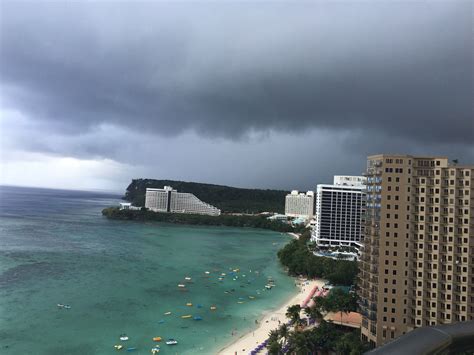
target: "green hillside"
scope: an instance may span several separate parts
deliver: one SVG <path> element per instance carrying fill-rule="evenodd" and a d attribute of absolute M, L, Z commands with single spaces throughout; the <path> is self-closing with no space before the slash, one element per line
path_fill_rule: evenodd
<path fill-rule="evenodd" d="M 168 180 L 140 179 L 134 179 L 127 188 L 124 199 L 132 203 L 136 206 L 144 206 L 146 188 L 163 188 L 164 185 L 171 186 L 181 192 L 187 192 L 193 194 L 203 201 L 215 206 L 225 213 L 244 213 L 273 212 L 284 213 L 285 196 L 289 192 L 278 190 L 248 189 L 209 184 Z"/>

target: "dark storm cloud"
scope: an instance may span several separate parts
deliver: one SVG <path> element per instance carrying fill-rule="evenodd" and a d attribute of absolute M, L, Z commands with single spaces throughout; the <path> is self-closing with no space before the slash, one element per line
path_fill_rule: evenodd
<path fill-rule="evenodd" d="M 431 144 L 439 140 L 472 146 L 473 142 L 473 109 L 472 2 L 465 2 L 368 2 L 346 2 L 288 3 L 172 4 L 72 3 L 2 3 L 0 70 L 4 108 L 18 110 L 32 119 L 44 122 L 54 131 L 77 134 L 104 123 L 171 136 L 192 129 L 204 135 L 237 138 L 248 132 L 269 130 L 298 131 L 310 128 L 323 128 L 332 130 L 363 129 L 368 141 L 378 132 Z"/>

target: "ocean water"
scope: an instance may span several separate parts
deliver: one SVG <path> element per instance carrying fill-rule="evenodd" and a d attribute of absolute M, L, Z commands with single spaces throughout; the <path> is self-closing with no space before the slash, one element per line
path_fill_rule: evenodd
<path fill-rule="evenodd" d="M 119 203 L 119 196 L 98 193 L 10 187 L 0 187 L 0 354 L 115 354 L 114 344 L 124 344 L 124 349 L 118 353 L 128 353 L 125 348 L 136 347 L 135 354 L 149 354 L 153 344 L 152 337 L 175 338 L 179 343 L 175 346 L 161 345 L 161 354 L 212 354 L 234 339 L 255 326 L 255 321 L 264 312 L 279 307 L 295 290 L 294 281 L 284 273 L 277 261 L 276 251 L 289 240 L 285 235 L 261 230 L 213 227 L 179 226 L 166 224 L 111 221 L 101 216 L 101 208 Z M 276 287 L 269 291 L 264 288 L 269 276 L 275 280 Z M 200 316 L 203 320 L 181 319 L 182 315 Z M 118 339 L 123 332 L 131 338 L 124 343 Z M 58 303 L 71 305 L 70 309 L 57 308 Z M 186 284 L 184 290 L 177 284 Z M 190 277 L 192 281 L 186 282 L 185 277 Z"/>

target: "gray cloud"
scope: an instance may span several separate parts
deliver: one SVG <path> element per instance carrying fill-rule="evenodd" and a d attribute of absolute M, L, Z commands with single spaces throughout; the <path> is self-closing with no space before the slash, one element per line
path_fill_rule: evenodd
<path fill-rule="evenodd" d="M 454 142 L 472 143 L 473 114 L 472 2 L 370 2 L 283 4 L 207 4 L 143 4 L 139 8 L 130 4 L 118 6 L 114 3 L 63 4 L 55 3 L 3 3 L 1 31 L 1 71 L 3 95 L 6 105 L 24 110 L 32 118 L 49 121 L 56 129 L 78 131 L 104 122 L 167 134 L 175 134 L 191 129 L 210 135 L 237 137 L 251 130 L 302 130 L 309 127 L 340 128 L 364 128 L 370 131 L 389 130 L 394 134 L 433 142 L 441 138 Z"/>
<path fill-rule="evenodd" d="M 474 158 L 473 63 L 473 6 L 471 1 L 392 1 L 216 3 L 131 3 L 97 2 L 42 3 L 5 1 L 0 4 L 0 67 L 1 107 L 4 118 L 4 145 L 11 149 L 90 159 L 111 159 L 129 164 L 159 163 L 173 146 L 172 160 L 193 165 L 196 179 L 209 180 L 213 170 L 199 170 L 199 166 L 221 167 L 222 181 L 238 185 L 260 185 L 259 179 L 270 181 L 269 185 L 290 188 L 288 180 L 302 187 L 311 187 L 318 179 L 326 181 L 334 173 L 360 173 L 365 155 L 386 151 L 427 154 L 450 154 L 462 160 Z M 193 179 L 183 171 L 167 165 L 168 173 L 160 172 L 160 176 Z M 290 162 L 293 171 L 299 171 L 298 177 L 275 173 L 282 166 L 278 160 Z M 236 170 L 248 168 L 249 163 L 256 171 L 236 182 Z"/>

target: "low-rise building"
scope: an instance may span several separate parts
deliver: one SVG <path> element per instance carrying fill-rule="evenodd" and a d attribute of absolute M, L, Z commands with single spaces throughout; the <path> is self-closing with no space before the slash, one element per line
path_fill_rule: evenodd
<path fill-rule="evenodd" d="M 180 213 L 197 214 L 218 216 L 222 213 L 219 209 L 209 204 L 202 201 L 193 194 L 189 193 L 182 193 L 175 190 L 170 186 L 164 186 L 164 189 L 150 188 L 146 189 L 145 207 L 153 211 L 157 212 Z"/>

